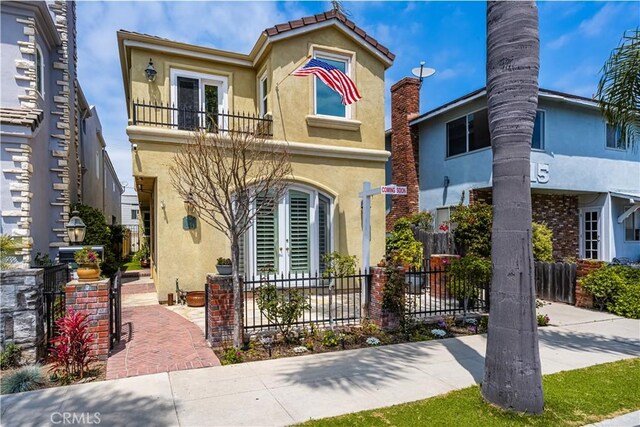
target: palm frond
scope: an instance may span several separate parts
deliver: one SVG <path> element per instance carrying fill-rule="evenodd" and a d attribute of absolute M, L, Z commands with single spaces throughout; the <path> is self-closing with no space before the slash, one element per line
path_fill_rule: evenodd
<path fill-rule="evenodd" d="M 623 143 L 627 147 L 636 147 L 640 140 L 640 28 L 625 32 L 619 46 L 612 51 L 611 55 L 603 67 L 601 78 L 598 85 L 596 96 L 603 114 L 608 123 L 616 127 L 620 130 Z"/>

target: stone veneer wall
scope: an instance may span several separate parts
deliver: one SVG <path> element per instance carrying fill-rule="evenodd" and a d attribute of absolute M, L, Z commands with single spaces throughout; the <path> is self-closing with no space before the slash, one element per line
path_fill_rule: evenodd
<path fill-rule="evenodd" d="M 0 348 L 4 349 L 5 344 L 12 342 L 21 347 L 23 360 L 28 363 L 33 363 L 45 356 L 45 339 L 43 317 L 43 299 L 41 290 L 43 286 L 43 269 L 24 269 L 22 270 L 10 270 L 0 271 Z"/>
<path fill-rule="evenodd" d="M 577 196 L 570 196 L 558 194 L 554 194 L 532 193 L 532 215 L 533 221 L 540 223 L 544 223 L 553 231 L 553 257 L 558 260 L 565 258 L 576 258 L 579 254 L 579 223 L 578 200 Z M 492 204 L 491 190 L 474 190 L 469 191 L 469 203 L 483 203 Z"/>
<path fill-rule="evenodd" d="M 16 208 L 12 210 L 2 210 L 3 217 L 12 217 L 17 218 L 16 228 L 12 230 L 11 235 L 17 238 L 17 242 L 21 248 L 16 255 L 21 262 L 23 267 L 29 267 L 33 240 L 31 233 L 31 218 L 30 211 L 33 194 L 30 190 L 30 182 L 33 171 L 31 160 L 32 148 L 27 144 L 21 144 L 18 149 L 14 144 L 8 144 L 2 148 L 10 155 L 14 164 L 14 168 L 6 168 L 1 171 L 7 176 L 15 176 L 9 185 L 13 204 Z M 33 110 L 38 108 L 36 88 L 35 44 L 36 24 L 35 18 L 31 17 L 24 18 L 16 18 L 16 22 L 23 25 L 23 34 L 28 37 L 26 41 L 18 41 L 19 49 L 22 55 L 22 59 L 16 59 L 16 73 L 14 77 L 18 81 L 28 82 L 24 94 L 17 96 L 23 108 Z"/>

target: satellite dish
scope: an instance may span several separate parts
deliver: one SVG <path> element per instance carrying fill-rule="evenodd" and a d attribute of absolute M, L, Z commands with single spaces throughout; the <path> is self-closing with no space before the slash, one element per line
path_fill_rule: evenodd
<path fill-rule="evenodd" d="M 422 66 L 421 67 L 417 67 L 412 69 L 412 74 L 417 77 L 421 79 L 432 76 L 434 74 L 435 74 L 436 70 L 432 68 L 426 68 Z"/>

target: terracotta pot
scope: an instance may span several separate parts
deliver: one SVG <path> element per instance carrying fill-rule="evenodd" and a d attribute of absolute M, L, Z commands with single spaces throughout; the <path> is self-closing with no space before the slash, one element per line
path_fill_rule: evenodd
<path fill-rule="evenodd" d="M 83 264 L 78 267 L 77 272 L 79 281 L 91 281 L 99 279 L 100 275 L 100 269 L 98 265 L 93 264 Z"/>
<path fill-rule="evenodd" d="M 186 297 L 187 305 L 190 307 L 203 307 L 205 304 L 205 291 L 189 291 L 186 293 Z"/>

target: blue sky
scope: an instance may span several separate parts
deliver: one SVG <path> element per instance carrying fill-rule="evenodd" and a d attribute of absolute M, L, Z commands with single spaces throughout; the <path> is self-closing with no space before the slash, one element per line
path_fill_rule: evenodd
<path fill-rule="evenodd" d="M 248 53 L 262 30 L 272 25 L 330 9 L 330 2 L 153 2 L 91 2 L 78 2 L 77 11 L 78 67 L 80 81 L 88 101 L 98 109 L 108 150 L 121 182 L 129 184 L 126 192 L 132 192 L 130 147 L 125 130 L 127 123 L 126 107 L 116 41 L 116 31 L 121 28 L 160 36 L 184 42 Z M 397 54 L 394 65 L 386 72 L 387 126 L 389 122 L 389 88 L 423 60 L 438 71 L 433 77 L 425 79 L 421 94 L 421 112 L 427 111 L 485 85 L 486 33 L 485 22 L 486 2 L 363 2 L 343 2 L 353 21 Z M 540 87 L 591 97 L 595 91 L 601 68 L 613 48 L 617 46 L 624 31 L 634 28 L 640 24 L 640 2 L 549 2 L 539 2 L 541 50 Z"/>

